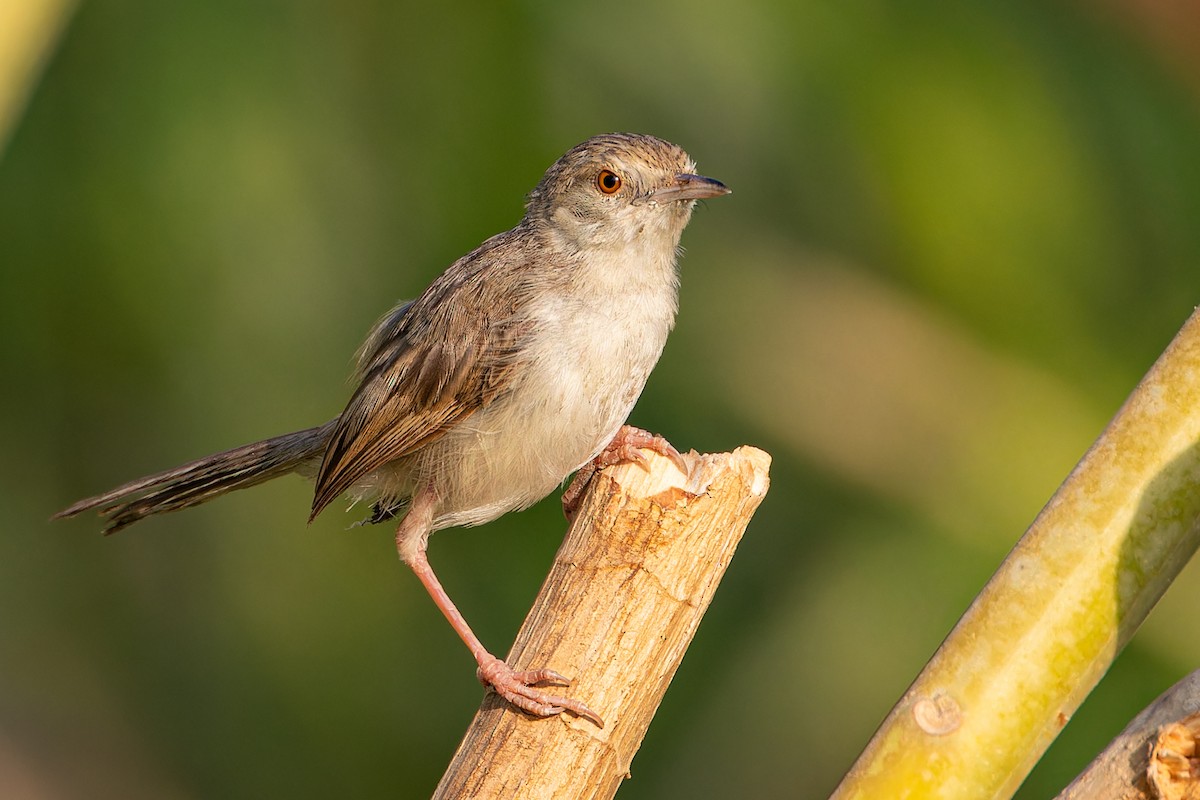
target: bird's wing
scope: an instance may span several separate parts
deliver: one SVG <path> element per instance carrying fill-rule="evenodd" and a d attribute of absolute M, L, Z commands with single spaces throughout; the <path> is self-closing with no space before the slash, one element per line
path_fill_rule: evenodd
<path fill-rule="evenodd" d="M 449 428 L 492 401 L 507 388 L 518 359 L 516 346 L 522 326 L 518 292 L 500 292 L 500 299 L 484 296 L 478 273 L 451 268 L 416 301 L 395 310 L 378 322 L 359 355 L 360 384 L 337 422 L 317 475 L 311 519 L 356 482 L 387 463 L 410 454 L 444 434 Z"/>

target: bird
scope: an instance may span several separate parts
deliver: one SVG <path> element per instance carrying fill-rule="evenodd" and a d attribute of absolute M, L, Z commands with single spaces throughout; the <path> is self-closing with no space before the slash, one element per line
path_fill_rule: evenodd
<path fill-rule="evenodd" d="M 614 133 L 591 137 L 555 160 L 528 196 L 521 221 L 455 261 L 411 302 L 401 302 L 376 322 L 356 354 L 356 388 L 340 415 L 323 424 L 228 450 L 134 481 L 76 503 L 54 515 L 55 520 L 94 511 L 105 517 L 105 533 L 114 533 L 146 517 L 178 510 L 294 472 L 314 480 L 310 522 L 340 495 L 371 503 L 368 524 L 396 520 L 396 549 L 476 659 L 478 680 L 507 701 L 535 718 L 570 713 L 603 727 L 602 718 L 578 699 L 553 694 L 546 686 L 569 686 L 567 678 L 549 669 L 516 671 L 485 648 L 443 588 L 426 557 L 430 534 L 451 527 L 480 525 L 541 500 L 575 474 L 563 495 L 564 512 L 572 518 L 588 481 L 598 468 L 622 461 L 646 462 L 641 447 L 669 456 L 686 471 L 679 453 L 665 438 L 625 424 L 664 348 L 678 311 L 680 238 L 697 202 L 731 193 L 723 182 L 697 173 L 695 163 L 681 147 L 648 134 Z"/>

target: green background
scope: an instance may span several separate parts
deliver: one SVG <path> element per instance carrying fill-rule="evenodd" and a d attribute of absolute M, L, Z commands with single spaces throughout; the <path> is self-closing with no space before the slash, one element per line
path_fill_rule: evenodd
<path fill-rule="evenodd" d="M 735 194 L 700 206 L 686 235 L 680 322 L 632 420 L 685 447 L 712 452 L 752 443 L 773 453 L 772 486 L 633 765 L 621 798 L 826 796 L 995 567 L 1195 306 L 1200 291 L 1200 71 L 1194 11 L 1126 2 L 668 2 L 452 4 L 95 1 L 77 9 L 0 158 L 0 499 L 0 795 L 95 798 L 428 797 L 481 697 L 469 656 L 395 555 L 389 526 L 352 529 L 340 503 L 307 527 L 310 486 L 293 477 L 103 539 L 94 520 L 48 524 L 48 515 L 81 496 L 222 448 L 324 421 L 349 397 L 350 356 L 373 320 L 484 238 L 517 222 L 524 195 L 561 151 L 597 132 L 634 129 L 676 141 Z M 1200 662 L 1200 573 L 1187 570 L 1027 782 L 1021 797 L 1052 796 L 1147 702 Z M 556 500 L 482 528 L 435 536 L 431 561 L 484 642 L 503 654 L 530 604 L 565 529 Z"/>

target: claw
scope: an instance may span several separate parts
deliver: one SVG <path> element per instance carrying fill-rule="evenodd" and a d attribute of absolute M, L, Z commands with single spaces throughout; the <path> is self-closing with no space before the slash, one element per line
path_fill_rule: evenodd
<path fill-rule="evenodd" d="M 689 474 L 689 467 L 682 454 L 679 453 L 677 449 L 666 440 L 660 436 L 656 438 L 661 440 L 666 448 L 655 451 L 671 460 L 681 473 L 686 476 Z"/>
<path fill-rule="evenodd" d="M 621 460 L 634 463 L 645 471 L 649 473 L 649 462 L 639 449 L 630 445 L 623 449 L 621 453 Z"/>

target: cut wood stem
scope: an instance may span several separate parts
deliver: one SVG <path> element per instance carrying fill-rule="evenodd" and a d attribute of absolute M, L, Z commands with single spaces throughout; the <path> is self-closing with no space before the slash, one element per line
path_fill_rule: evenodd
<path fill-rule="evenodd" d="M 1152 787 L 1150 782 L 1161 777 L 1160 763 L 1152 766 L 1152 755 L 1162 757 L 1155 744 L 1200 712 L 1200 669 L 1180 681 L 1143 710 L 1073 782 L 1058 796 L 1057 800 L 1150 800 L 1154 798 L 1179 798 L 1200 796 L 1200 781 L 1191 775 L 1173 775 L 1186 787 L 1173 794 Z M 1178 753 L 1187 771 L 1194 773 L 1194 751 Z M 1194 729 L 1185 738 L 1195 738 Z"/>
<path fill-rule="evenodd" d="M 648 469 L 629 463 L 606 469 L 595 476 L 546 580 L 506 659 L 517 670 L 548 668 L 574 679 L 563 692 L 586 703 L 605 721 L 605 728 L 569 715 L 535 720 L 488 694 L 435 793 L 435 798 L 611 798 L 629 773 L 630 764 L 751 517 L 768 489 L 769 455 L 744 446 L 732 453 L 683 456 L 689 468 L 686 477 L 668 458 L 648 453 Z"/>

